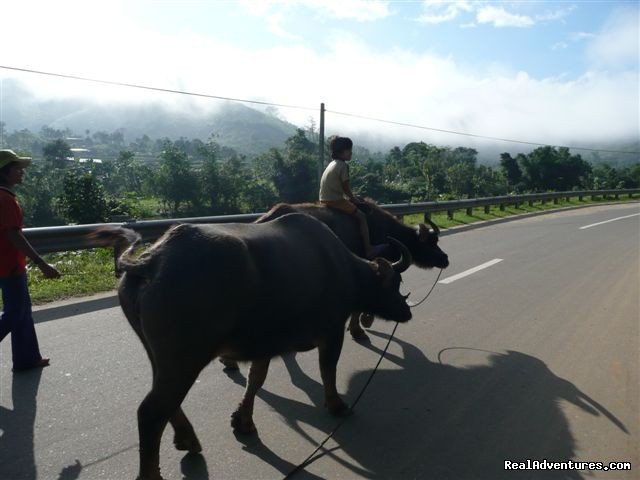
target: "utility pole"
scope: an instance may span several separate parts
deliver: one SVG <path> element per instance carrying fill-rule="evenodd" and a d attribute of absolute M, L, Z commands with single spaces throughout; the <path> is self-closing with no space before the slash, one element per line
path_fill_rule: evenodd
<path fill-rule="evenodd" d="M 318 187 L 319 187 L 324 168 L 324 128 L 325 120 L 324 116 L 325 112 L 325 104 L 321 102 L 320 109 L 319 137 L 319 150 L 318 167 Z"/>

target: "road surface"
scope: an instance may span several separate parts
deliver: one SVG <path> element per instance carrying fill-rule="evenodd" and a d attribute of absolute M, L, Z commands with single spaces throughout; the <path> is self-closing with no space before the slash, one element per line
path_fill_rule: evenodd
<path fill-rule="evenodd" d="M 399 327 L 386 357 L 352 417 L 346 421 L 313 462 L 292 478 L 297 479 L 615 479 L 639 479 L 640 409 L 639 375 L 640 209 L 637 204 L 599 206 L 520 219 L 443 236 L 440 243 L 452 260 L 429 299 L 414 310 L 414 320 Z M 9 340 L 2 342 L 0 354 L 0 479 L 134 479 L 138 468 L 136 408 L 150 387 L 150 367 L 140 344 L 128 326 L 112 293 L 80 302 L 72 301 L 39 307 L 35 315 L 42 352 L 53 361 L 45 370 L 12 376 Z M 195 426 L 204 449 L 201 456 L 174 451 L 170 429 L 164 433 L 160 462 L 165 479 L 279 479 L 304 460 L 337 424 L 325 409 L 315 351 L 275 360 L 254 410 L 258 436 L 234 436 L 228 418 L 241 398 L 247 371 L 227 376 L 216 361 L 204 370 L 183 405 Z M 371 344 L 359 344 L 347 338 L 338 369 L 338 389 L 349 403 L 357 397 L 386 343 L 393 324 L 376 319 L 370 332 Z M 505 470 L 505 461 L 522 462 L 528 459 L 551 462 L 631 462 L 632 471 L 544 470 Z M 403 286 L 417 301 L 435 281 L 438 272 L 409 269 Z"/>

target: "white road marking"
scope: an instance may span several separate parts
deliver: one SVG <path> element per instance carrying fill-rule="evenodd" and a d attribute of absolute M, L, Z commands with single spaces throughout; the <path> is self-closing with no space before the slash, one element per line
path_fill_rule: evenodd
<path fill-rule="evenodd" d="M 581 230 L 600 225 L 619 220 L 634 217 L 640 215 L 640 213 L 636 213 L 638 214 L 626 215 L 628 216 L 619 217 L 604 221 L 584 226 L 580 227 Z"/>
<path fill-rule="evenodd" d="M 485 269 L 498 263 L 504 260 L 497 258 L 480 265 L 460 273 L 447 278 L 438 282 L 442 284 L 449 284 L 455 281 L 468 276 L 481 270 Z"/>

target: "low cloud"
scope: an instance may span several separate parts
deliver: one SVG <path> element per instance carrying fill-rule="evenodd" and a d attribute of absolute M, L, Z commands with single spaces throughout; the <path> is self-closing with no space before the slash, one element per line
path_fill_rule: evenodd
<path fill-rule="evenodd" d="M 578 78 L 536 78 L 524 72 L 490 68 L 472 70 L 459 64 L 453 58 L 398 49 L 382 53 L 347 35 L 335 36 L 327 48 L 320 52 L 294 42 L 279 48 L 248 49 L 191 33 L 170 36 L 146 30 L 135 22 L 105 12 L 105 22 L 80 24 L 70 32 L 44 21 L 34 26 L 37 36 L 2 52 L 2 63 L 36 69 L 207 94 L 312 107 L 312 111 L 283 108 L 278 109 L 282 116 L 299 125 L 307 124 L 310 116 L 317 118 L 320 101 L 333 111 L 474 134 L 553 144 L 604 141 L 638 137 L 640 129 L 637 106 L 639 101 L 637 68 L 600 69 L 595 66 L 628 58 L 634 51 L 625 45 L 611 45 L 607 41 L 624 42 L 634 30 L 620 27 L 628 24 L 616 18 L 593 40 L 589 50 L 594 67 Z M 34 75 L 20 74 L 17 78 L 28 83 L 38 97 L 81 97 L 107 103 L 163 101 L 199 115 L 220 105 L 220 101 L 151 92 Z M 385 124 L 328 112 L 327 131 L 365 131 L 372 135 L 461 145 L 465 137 Z M 19 31 L 8 25 L 7 38 L 18 38 Z M 17 75 L 0 69 L 0 78 Z M 119 35 L 113 35 L 112 26 L 117 21 Z M 348 72 L 341 76 L 330 72 Z"/>

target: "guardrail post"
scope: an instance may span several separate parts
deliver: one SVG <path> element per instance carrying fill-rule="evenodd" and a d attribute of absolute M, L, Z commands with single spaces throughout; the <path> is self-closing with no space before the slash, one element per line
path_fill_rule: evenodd
<path fill-rule="evenodd" d="M 499 206 L 500 211 L 505 211 L 505 204 L 503 203 L 502 202 Z"/>
<path fill-rule="evenodd" d="M 424 223 L 428 223 L 429 220 L 431 220 L 431 212 L 425 212 L 423 217 L 424 219 Z"/>
<path fill-rule="evenodd" d="M 631 199 L 633 198 L 633 193 L 630 192 L 628 195 L 628 198 Z"/>
<path fill-rule="evenodd" d="M 449 220 L 453 220 L 454 216 L 454 211 L 452 210 L 447 210 L 447 215 Z"/>
<path fill-rule="evenodd" d="M 533 200 L 529 200 L 528 203 L 529 206 L 532 207 L 534 206 L 534 202 Z"/>
<path fill-rule="evenodd" d="M 466 215 L 468 216 L 472 216 L 473 212 L 473 211 L 472 207 L 470 207 L 466 209 Z"/>
<path fill-rule="evenodd" d="M 581 195 L 578 196 L 579 202 L 582 202 L 583 200 L 583 196 Z"/>
<path fill-rule="evenodd" d="M 547 199 L 542 199 L 541 202 L 542 205 L 545 205 L 547 201 Z"/>
<path fill-rule="evenodd" d="M 616 193 L 614 198 L 616 199 L 614 200 L 618 200 L 619 199 L 619 195 L 620 194 Z"/>
<path fill-rule="evenodd" d="M 558 199 L 557 197 L 553 199 L 553 202 L 556 206 L 558 203 Z"/>
<path fill-rule="evenodd" d="M 566 198 L 566 202 L 570 202 L 571 201 L 571 197 L 567 196 Z"/>
<path fill-rule="evenodd" d="M 490 206 L 488 205 L 487 204 L 484 208 L 484 212 L 485 214 L 489 214 L 490 212 Z"/>
<path fill-rule="evenodd" d="M 593 194 L 592 196 L 591 194 L 591 200 L 593 201 L 597 200 L 597 195 Z"/>

